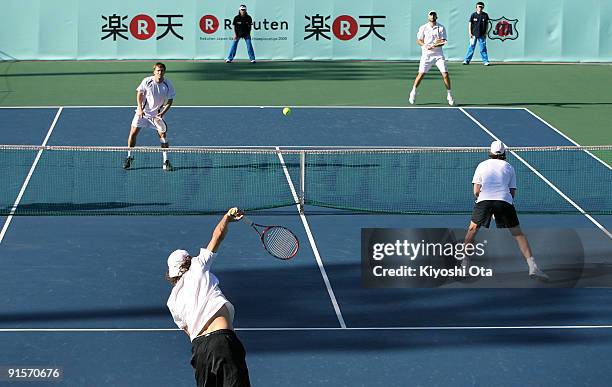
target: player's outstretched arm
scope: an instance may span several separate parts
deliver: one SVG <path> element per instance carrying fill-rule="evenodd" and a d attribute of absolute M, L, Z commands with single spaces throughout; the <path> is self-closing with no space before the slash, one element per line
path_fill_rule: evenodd
<path fill-rule="evenodd" d="M 239 221 L 244 216 L 244 212 L 243 212 L 236 207 L 233 207 L 223 216 L 215 228 L 212 235 L 211 239 L 208 244 L 207 249 L 212 252 L 216 252 L 221 243 L 225 237 L 228 230 L 228 226 L 230 222 Z"/>

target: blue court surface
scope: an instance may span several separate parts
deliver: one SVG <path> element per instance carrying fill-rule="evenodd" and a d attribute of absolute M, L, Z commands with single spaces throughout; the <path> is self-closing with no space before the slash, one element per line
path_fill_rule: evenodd
<path fill-rule="evenodd" d="M 294 206 L 252 215 L 258 223 L 284 225 L 295 231 L 302 245 L 298 256 L 290 261 L 277 261 L 265 253 L 254 233 L 245 224 L 233 224 L 213 268 L 223 291 L 236 307 L 235 327 L 247 350 L 247 359 L 253 386 L 609 386 L 612 351 L 612 291 L 604 288 L 561 289 L 557 288 L 503 289 L 368 289 L 361 287 L 360 238 L 361 228 L 467 227 L 469 215 L 377 215 L 325 211 L 307 206 L 302 217 Z M 0 366 L 39 366 L 63 368 L 63 381 L 48 385 L 85 386 L 194 386 L 193 372 L 189 364 L 191 347 L 187 336 L 176 328 L 165 305 L 171 288 L 164 278 L 168 253 L 181 247 L 193 252 L 207 243 L 219 216 L 0 216 L 0 284 L 2 290 L 0 316 Z M 170 146 L 221 146 L 324 147 L 489 146 L 494 136 L 513 147 L 577 145 L 524 108 L 294 108 L 291 116 L 285 118 L 278 107 L 175 107 L 167 114 Z M 91 107 L 37 108 L 0 108 L 0 131 L 4 144 L 92 146 L 125 146 L 134 107 Z M 522 228 L 584 228 L 606 255 L 610 252 L 612 216 L 550 215 L 520 215 Z M 34 190 L 44 167 L 33 160 L 18 166 L 19 181 L 12 181 L 16 200 Z M 609 179 L 611 168 L 585 152 L 596 174 Z M 142 130 L 137 145 L 158 146 L 154 132 Z M 553 174 L 544 177 L 553 184 L 561 179 Z M 557 187 L 570 196 L 574 186 Z M 601 270 L 610 275 L 610 268 L 602 263 Z"/>

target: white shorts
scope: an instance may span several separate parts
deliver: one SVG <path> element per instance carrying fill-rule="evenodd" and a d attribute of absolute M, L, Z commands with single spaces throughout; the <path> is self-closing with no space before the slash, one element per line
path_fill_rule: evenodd
<path fill-rule="evenodd" d="M 157 128 L 153 122 L 154 116 L 145 115 L 144 113 L 142 117 L 140 117 L 139 118 L 137 114 L 135 114 L 131 124 L 132 127 L 145 128 L 149 128 L 153 129 L 157 132 Z"/>
<path fill-rule="evenodd" d="M 427 73 L 434 63 L 438 68 L 441 73 L 445 73 L 448 72 L 445 59 L 443 55 L 430 55 L 426 54 L 422 55 L 419 66 L 419 73 Z"/>

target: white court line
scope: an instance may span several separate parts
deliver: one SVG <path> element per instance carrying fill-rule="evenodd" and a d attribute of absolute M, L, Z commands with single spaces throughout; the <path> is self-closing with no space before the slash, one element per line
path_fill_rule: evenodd
<path fill-rule="evenodd" d="M 612 329 L 612 325 L 570 325 L 566 326 L 442 326 L 436 327 L 436 326 L 392 327 L 356 327 L 346 328 L 346 330 L 363 331 L 374 330 L 379 331 L 383 331 L 387 330 L 392 331 L 402 330 L 411 331 L 437 331 L 448 330 L 452 331 L 461 330 L 507 330 L 530 329 Z M 321 331 L 325 331 L 342 330 L 339 328 L 313 327 L 315 328 L 237 328 L 238 330 L 245 331 L 257 331 L 261 330 L 272 331 L 308 331 L 312 330 Z"/>
<path fill-rule="evenodd" d="M 2 243 L 4 237 L 12 220 L 14 214 L 19 204 L 28 185 L 32 175 L 35 169 L 42 154 L 43 150 L 41 148 L 38 152 L 34 161 L 15 201 L 0 233 L 0 243 Z M 46 145 L 62 111 L 62 107 L 60 107 L 57 112 L 53 121 L 41 146 L 46 146 Z"/>
<path fill-rule="evenodd" d="M 56 109 L 60 108 L 60 106 L 0 106 L 0 109 Z"/>
<path fill-rule="evenodd" d="M 331 109 L 436 109 L 457 110 L 462 109 L 458 107 L 438 106 L 361 106 L 339 105 L 341 106 L 330 105 L 326 106 L 322 105 L 288 105 L 294 108 Z M 276 108 L 283 109 L 286 105 L 200 105 L 185 105 L 181 106 L 173 105 L 171 109 L 182 108 Z M 136 105 L 110 105 L 106 106 L 100 105 L 94 105 L 90 106 L 84 105 L 76 105 L 74 106 L 62 106 L 63 108 L 68 109 L 104 108 L 136 108 Z M 491 106 L 463 106 L 463 108 L 476 109 L 488 109 L 511 110 L 521 110 L 525 109 L 521 107 Z M 58 108 L 61 106 L 0 106 L 0 109 L 37 109 Z"/>
<path fill-rule="evenodd" d="M 300 210 L 299 205 L 296 205 L 299 215 L 301 219 L 317 262 L 319 268 L 326 287 L 334 309 L 341 328 L 345 329 L 346 325 L 336 298 L 332 288 L 317 247 L 308 223 L 304 215 Z M 283 157 L 279 147 L 276 147 L 276 149 L 287 180 L 289 184 L 295 203 L 300 202 L 291 178 L 289 174 Z"/>
<path fill-rule="evenodd" d="M 264 331 L 275 332 L 282 331 L 289 332 L 294 331 L 298 332 L 321 331 L 474 331 L 497 330 L 563 330 L 612 329 L 612 325 L 544 325 L 542 326 L 415 326 L 393 327 L 346 327 L 342 328 L 336 327 L 280 327 L 234 328 L 238 331 Z M 0 328 L 0 333 L 21 332 L 182 332 L 182 330 L 177 328 Z"/>
<path fill-rule="evenodd" d="M 566 139 L 575 145 L 580 147 L 581 145 L 565 134 L 540 117 L 531 111 L 527 108 L 524 108 L 525 112 L 526 111 L 534 117 Z M 612 167 L 596 156 L 589 151 L 587 150 L 583 150 L 584 152 L 588 154 L 603 165 L 609 169 L 612 169 Z"/>
<path fill-rule="evenodd" d="M 607 235 L 612 240 L 612 234 L 602 225 L 589 214 L 587 213 L 577 204 L 557 187 L 544 176 L 536 169 L 532 166 L 515 152 L 513 151 L 509 151 L 513 155 L 548 185 L 554 190 L 564 199 L 569 203 L 588 219 L 597 227 Z M 496 136 L 488 129 L 471 115 L 461 108 L 460 108 L 463 113 L 475 123 L 484 131 L 496 140 L 501 140 Z"/>

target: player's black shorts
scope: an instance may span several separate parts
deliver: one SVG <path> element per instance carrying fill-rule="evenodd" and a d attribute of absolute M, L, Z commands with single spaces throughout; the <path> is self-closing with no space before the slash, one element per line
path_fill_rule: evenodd
<path fill-rule="evenodd" d="M 502 200 L 485 200 L 475 204 L 472 214 L 471 221 L 480 226 L 489 227 L 490 225 L 492 215 L 494 215 L 497 228 L 512 228 L 519 225 L 518 217 L 514 206 Z"/>
<path fill-rule="evenodd" d="M 197 386 L 202 387 L 219 386 L 230 387 L 250 387 L 250 383 L 248 371 L 245 358 L 246 354 L 244 347 L 234 332 L 235 331 L 225 329 L 223 330 L 218 330 L 206 335 L 198 337 L 192 341 L 192 353 L 191 364 L 195 371 L 195 377 Z"/>

